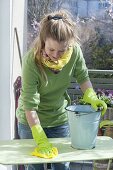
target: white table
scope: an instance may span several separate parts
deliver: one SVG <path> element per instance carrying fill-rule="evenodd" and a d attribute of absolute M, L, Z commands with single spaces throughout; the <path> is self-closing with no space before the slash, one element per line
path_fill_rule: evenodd
<path fill-rule="evenodd" d="M 67 162 L 67 161 L 72 162 L 80 161 L 85 160 L 83 161 L 92 160 L 98 160 L 107 159 L 112 160 L 113 158 L 113 139 L 109 137 L 105 136 L 98 136 L 97 139 L 96 147 L 94 149 L 88 150 L 78 150 L 71 147 L 71 145 L 70 138 L 55 138 L 49 139 L 53 144 L 55 146 L 58 148 L 59 154 L 56 158 L 51 159 L 47 159 L 35 157 L 30 155 L 30 154 L 34 149 L 36 147 L 35 143 L 33 139 L 28 139 L 14 140 L 10 140 L 0 141 L 0 164 L 6 165 L 10 165 L 29 164 L 33 164 L 48 163 Z M 108 167 L 107 169 L 109 169 L 109 164 Z M 110 160 L 109 163 L 110 165 Z"/>

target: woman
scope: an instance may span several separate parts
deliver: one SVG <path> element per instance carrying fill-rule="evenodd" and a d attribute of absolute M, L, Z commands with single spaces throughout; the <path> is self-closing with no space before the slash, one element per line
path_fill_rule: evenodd
<path fill-rule="evenodd" d="M 68 103 L 65 93 L 73 77 L 77 80 L 84 94 L 84 101 L 91 104 L 96 110 L 99 105 L 103 106 L 103 113 L 105 112 L 107 107 L 105 103 L 98 99 L 92 87 L 88 74 L 88 70 L 85 63 L 80 47 L 77 41 L 77 38 L 75 24 L 70 17 L 65 11 L 58 11 L 53 13 L 46 15 L 42 20 L 40 24 L 40 31 L 35 43 L 34 47 L 29 51 L 23 59 L 22 70 L 22 86 L 21 95 L 19 99 L 19 105 L 17 111 L 17 116 L 19 124 L 18 126 L 20 138 L 33 138 L 38 146 L 36 150 L 32 153 L 35 155 L 46 158 L 52 158 L 58 155 L 58 151 L 48 140 L 48 138 L 54 138 L 65 137 L 69 136 L 69 131 L 67 113 L 65 109 Z M 69 163 L 57 163 L 52 165 L 52 170 L 69 170 Z M 39 165 L 29 165 L 27 170 L 43 170 L 43 164 Z"/>

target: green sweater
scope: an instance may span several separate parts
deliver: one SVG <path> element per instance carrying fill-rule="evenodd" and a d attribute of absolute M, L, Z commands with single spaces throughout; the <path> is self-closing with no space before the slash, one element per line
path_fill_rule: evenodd
<path fill-rule="evenodd" d="M 44 81 L 41 76 L 39 69 L 35 62 L 32 50 L 27 53 L 23 59 L 22 68 L 22 87 L 21 94 L 19 100 L 19 105 L 16 112 L 17 117 L 19 122 L 24 123 L 22 124 L 27 124 L 27 122 L 25 114 L 25 110 L 36 110 L 37 113 L 41 123 L 42 127 L 53 127 L 61 125 L 67 122 L 68 121 L 67 112 L 64 107 L 66 107 L 68 102 L 65 98 L 65 92 L 69 86 L 71 81 L 74 76 L 75 80 L 80 84 L 81 84 L 86 81 L 89 80 L 88 72 L 82 52 L 79 45 L 76 45 L 73 49 L 72 57 L 71 58 L 69 62 L 63 68 L 60 72 L 56 74 L 51 71 L 48 67 L 44 67 L 48 79 L 48 83 L 45 87 Z"/>

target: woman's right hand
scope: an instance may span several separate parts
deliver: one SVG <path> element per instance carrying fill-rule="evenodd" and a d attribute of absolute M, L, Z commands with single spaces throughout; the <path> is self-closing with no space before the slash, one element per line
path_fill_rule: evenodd
<path fill-rule="evenodd" d="M 38 146 L 37 149 L 36 147 L 32 153 L 33 156 L 36 156 L 44 158 L 53 158 L 57 156 L 58 155 L 58 151 L 56 147 L 53 147 L 53 146 L 49 141 L 44 131 L 43 130 L 43 129 L 40 124 L 37 124 L 35 125 L 31 128 L 33 137 Z"/>

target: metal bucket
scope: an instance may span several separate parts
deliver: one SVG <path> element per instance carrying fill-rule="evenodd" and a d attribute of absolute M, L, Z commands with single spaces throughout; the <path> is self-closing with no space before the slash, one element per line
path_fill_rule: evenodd
<path fill-rule="evenodd" d="M 70 130 L 71 143 L 73 148 L 80 149 L 91 149 L 95 147 L 97 134 L 98 132 L 99 124 L 101 115 L 101 111 L 96 111 L 89 105 L 73 105 L 66 107 L 66 110 L 68 110 L 68 114 Z"/>

